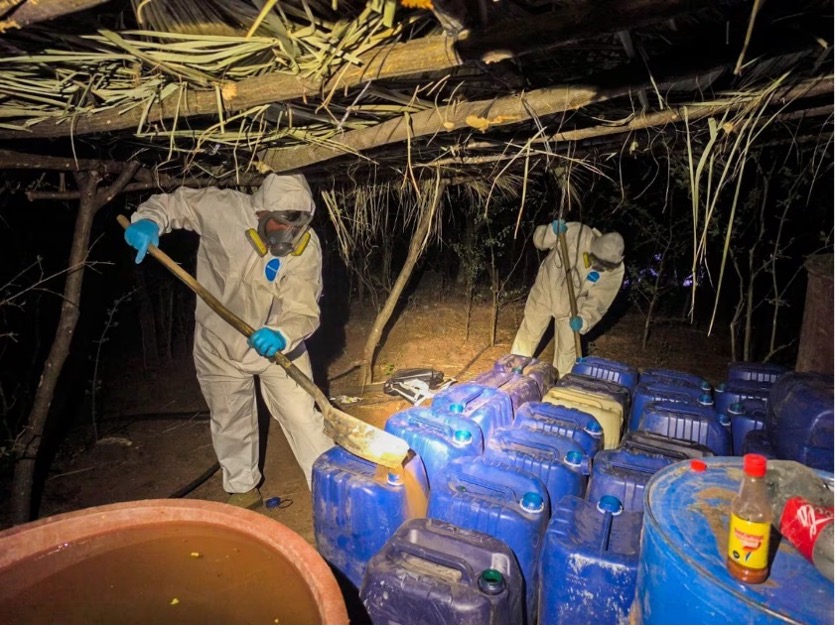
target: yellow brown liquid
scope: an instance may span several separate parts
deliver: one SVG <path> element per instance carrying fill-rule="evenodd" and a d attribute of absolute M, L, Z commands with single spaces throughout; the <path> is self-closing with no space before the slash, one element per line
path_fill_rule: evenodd
<path fill-rule="evenodd" d="M 378 465 L 376 472 L 376 479 L 380 482 L 386 482 L 390 474 L 396 475 L 403 482 L 407 509 L 408 519 L 421 518 L 425 517 L 427 512 L 428 500 L 427 492 L 416 470 L 416 466 L 421 464 L 420 460 L 414 458 L 400 468 L 388 468 Z"/>
<path fill-rule="evenodd" d="M 769 571 L 769 567 L 759 569 L 755 569 L 742 566 L 729 557 L 726 559 L 726 565 L 728 570 L 732 576 L 743 583 L 756 584 L 762 583 L 767 579 Z"/>
<path fill-rule="evenodd" d="M 71 544 L 6 570 L 0 573 L 0 607 L 4 623 L 57 624 L 322 624 L 315 601 L 300 572 L 304 567 L 297 567 L 259 540 L 228 529 L 201 524 L 161 523 L 117 531 L 112 534 Z"/>

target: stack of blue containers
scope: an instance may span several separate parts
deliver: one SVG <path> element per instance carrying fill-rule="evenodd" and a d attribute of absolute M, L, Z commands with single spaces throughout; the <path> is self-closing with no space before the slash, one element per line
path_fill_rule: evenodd
<path fill-rule="evenodd" d="M 510 355 L 500 358 L 490 370 L 437 394 L 430 407 L 413 407 L 390 416 L 385 430 L 406 440 L 416 455 L 411 464 L 420 466 L 419 484 L 429 496 L 426 513 L 411 512 L 401 479 L 336 447 L 315 462 L 313 482 L 316 545 L 328 562 L 359 588 L 361 598 L 375 624 L 618 624 L 627 622 L 636 582 L 645 487 L 657 472 L 681 460 L 742 453 L 749 447 L 773 448 L 777 439 L 784 439 L 781 456 L 824 465 L 826 458 L 833 463 L 833 385 L 804 374 L 788 374 L 778 366 L 731 362 L 726 380 L 715 393 L 707 380 L 688 372 L 660 369 L 639 372 L 630 365 L 595 356 L 578 359 L 571 372 L 556 382 L 552 366 L 532 358 Z M 614 401 L 627 419 L 618 448 L 604 449 L 603 429 L 592 405 L 574 407 L 574 396 L 562 396 L 560 405 L 541 400 L 552 387 L 564 387 Z"/>

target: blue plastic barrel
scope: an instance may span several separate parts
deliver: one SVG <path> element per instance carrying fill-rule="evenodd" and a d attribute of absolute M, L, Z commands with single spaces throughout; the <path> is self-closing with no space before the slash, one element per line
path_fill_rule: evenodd
<path fill-rule="evenodd" d="M 591 502 L 596 503 L 605 496 L 613 496 L 619 499 L 626 511 L 642 511 L 645 488 L 653 475 L 661 469 L 677 461 L 678 457 L 658 453 L 644 452 L 620 447 L 615 449 L 599 451 L 594 458 L 592 471 L 588 484 L 586 499 Z"/>
<path fill-rule="evenodd" d="M 637 579 L 637 593 L 632 620 L 639 624 L 675 625 L 706 625 L 813 624 L 834 626 L 834 586 L 786 540 L 781 539 L 770 565 L 770 577 L 761 585 L 745 585 L 735 580 L 727 571 L 726 560 L 730 505 L 738 491 L 743 475 L 741 457 L 705 459 L 706 471 L 693 470 L 688 462 L 677 463 L 656 475 L 646 489 L 645 512 Z"/>
<path fill-rule="evenodd" d="M 512 401 L 508 394 L 495 388 L 471 383 L 460 383 L 452 386 L 436 395 L 432 400 L 431 407 L 436 411 L 461 415 L 479 425 L 483 433 L 483 438 L 487 439 L 496 428 L 511 425 L 513 417 Z"/>
<path fill-rule="evenodd" d="M 550 363 L 531 357 L 512 354 L 508 354 L 496 360 L 493 369 L 500 372 L 515 373 L 528 377 L 534 380 L 538 385 L 541 397 L 545 394 L 547 390 L 553 386 L 556 376 L 556 372 L 554 368 Z"/>
<path fill-rule="evenodd" d="M 681 460 L 714 456 L 713 452 L 705 445 L 691 441 L 682 440 L 646 431 L 632 431 L 627 433 L 620 444 L 621 449 L 641 454 L 669 457 L 673 460 Z"/>
<path fill-rule="evenodd" d="M 538 557 L 550 510 L 547 489 L 537 477 L 504 464 L 481 457 L 456 459 L 445 468 L 445 482 L 437 484 L 431 493 L 428 508 L 428 517 L 440 519 L 460 527 L 476 530 L 504 541 L 512 550 L 520 566 L 525 588 L 524 609 L 525 623 L 534 623 L 536 611 Z"/>
<path fill-rule="evenodd" d="M 778 379 L 771 389 L 768 404 L 768 419 L 767 430 L 772 444 L 780 458 L 791 459 L 817 469 L 833 472 L 834 468 L 834 377 L 808 372 L 791 372 Z"/>
<path fill-rule="evenodd" d="M 446 465 L 456 457 L 481 455 L 484 450 L 484 442 L 481 429 L 476 423 L 462 416 L 438 411 L 425 407 L 412 407 L 392 415 L 385 424 L 385 430 L 405 440 L 413 451 L 417 453 L 423 463 L 430 486 L 434 485 Z"/>
<path fill-rule="evenodd" d="M 381 467 L 360 458 L 337 446 L 317 457 L 312 470 L 312 492 L 314 531 L 317 550 L 331 565 L 358 588 L 367 564 L 372 557 L 406 520 L 427 515 L 414 512 L 415 505 L 408 504 L 408 497 L 403 479 Z M 427 483 L 421 472 L 422 468 L 416 456 L 411 467 L 426 493 Z"/>
<path fill-rule="evenodd" d="M 727 380 L 749 380 L 770 383 L 774 383 L 783 375 L 788 372 L 788 369 L 780 365 L 769 363 L 745 362 L 730 362 L 728 365 Z"/>
<path fill-rule="evenodd" d="M 568 625 L 605 624 L 609 625 L 628 624 L 629 611 L 634 598 L 643 513 L 624 511 L 619 500 L 611 496 L 604 497 L 595 504 L 576 497 L 568 496 L 559 501 L 545 534 L 540 563 L 538 624 Z"/>
<path fill-rule="evenodd" d="M 638 370 L 630 365 L 626 363 L 595 356 L 578 357 L 572 368 L 572 373 L 576 374 L 585 375 L 602 380 L 613 382 L 632 390 L 636 386 L 638 379 Z"/>
<path fill-rule="evenodd" d="M 703 408 L 710 413 L 714 412 L 712 396 L 699 388 L 681 381 L 661 380 L 649 380 L 644 382 L 640 382 L 634 390 L 634 393 L 628 429 L 637 431 L 644 408 L 648 404 L 654 402 L 673 402 L 693 406 L 697 409 Z"/>
<path fill-rule="evenodd" d="M 541 431 L 518 427 L 510 427 L 497 430 L 486 444 L 485 455 L 487 459 L 501 462 L 537 476 L 546 486 L 551 504 L 555 504 L 565 495 L 584 497 L 591 468 L 591 461 L 589 456 L 581 450 L 577 443 L 568 437 L 549 435 Z"/>
<path fill-rule="evenodd" d="M 519 407 L 512 426 L 533 430 L 537 430 L 549 435 L 568 437 L 575 441 L 587 455 L 592 456 L 602 448 L 604 434 L 601 426 L 593 415 L 580 410 L 544 402 L 529 402 Z"/>
<path fill-rule="evenodd" d="M 469 382 L 495 388 L 508 394 L 511 400 L 514 413 L 524 403 L 532 401 L 539 401 L 541 397 L 540 389 L 537 382 L 531 378 L 515 373 L 508 373 L 491 370 L 480 374 L 472 378 Z"/>
<path fill-rule="evenodd" d="M 741 457 L 744 453 L 744 441 L 749 432 L 755 430 L 764 430 L 766 426 L 766 418 L 767 414 L 766 405 L 760 400 L 745 400 L 739 403 L 734 403 L 730 405 L 728 414 L 731 421 L 731 429 L 733 454 Z"/>
<path fill-rule="evenodd" d="M 360 598 L 375 625 L 474 625 L 523 624 L 523 581 L 517 561 L 508 545 L 492 536 L 435 519 L 420 518 L 406 521 L 370 561 L 360 589 Z"/>
<path fill-rule="evenodd" d="M 730 404 L 750 399 L 761 400 L 766 403 L 773 384 L 768 382 L 763 382 L 748 380 L 729 380 L 718 384 L 715 390 L 715 408 L 718 413 L 729 413 Z"/>
<path fill-rule="evenodd" d="M 622 406 L 623 410 L 623 417 L 628 417 L 631 405 L 631 390 L 615 383 L 577 374 L 569 373 L 561 377 L 555 384 L 555 386 L 589 392 L 607 396 Z"/>
<path fill-rule="evenodd" d="M 705 392 L 712 393 L 712 385 L 706 379 L 701 376 L 684 371 L 661 368 L 653 368 L 640 373 L 639 382 L 660 381 L 670 381 L 677 383 L 694 386 Z"/>
<path fill-rule="evenodd" d="M 717 456 L 727 456 L 732 454 L 732 440 L 729 420 L 723 422 L 715 417 L 691 406 L 670 402 L 653 402 L 646 405 L 640 420 L 638 429 L 677 439 L 696 442 L 706 446 Z"/>

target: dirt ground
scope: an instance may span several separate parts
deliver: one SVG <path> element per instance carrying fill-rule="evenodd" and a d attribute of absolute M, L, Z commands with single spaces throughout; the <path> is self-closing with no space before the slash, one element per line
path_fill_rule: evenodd
<path fill-rule="evenodd" d="M 184 356 L 165 367 L 144 370 L 140 363 L 124 362 L 107 370 L 105 410 L 98 443 L 91 445 L 89 429 L 81 428 L 70 434 L 61 447 L 47 478 L 41 504 L 40 517 L 116 502 L 170 497 L 206 472 L 215 462 L 205 404 L 199 391 L 190 356 Z M 323 371 L 331 380 L 327 383 L 329 396 L 360 396 L 360 401 L 342 407 L 351 414 L 381 426 L 392 413 L 408 406 L 406 401 L 384 395 L 380 383 L 394 370 L 409 367 L 432 367 L 462 381 L 490 367 L 496 358 L 508 352 L 522 314 L 522 301 L 508 306 L 501 312 L 496 345 L 488 346 L 488 304 L 474 304 L 469 333 L 466 339 L 467 306 L 460 297 L 429 292 L 411 297 L 387 336 L 378 356 L 375 384 L 363 391 L 358 387 L 358 369 L 340 375 L 359 358 L 375 314 L 371 308 L 351 310 L 345 328 L 345 346 Z M 683 325 L 662 327 L 653 335 L 646 351 L 640 348 L 641 317 L 627 313 L 601 331 L 586 352 L 628 362 L 640 368 L 667 367 L 699 373 L 715 384 L 723 379 L 729 349 L 725 338 Z M 310 492 L 277 423 L 264 418 L 267 434 L 264 455 L 263 497 L 281 497 L 284 508 L 260 508 L 260 512 L 292 528 L 312 544 L 314 540 Z M 216 501 L 227 500 L 218 471 L 188 494 L 188 498 Z M 551 361 L 551 341 L 539 355 Z M 317 349 L 312 349 L 312 361 L 318 362 Z"/>

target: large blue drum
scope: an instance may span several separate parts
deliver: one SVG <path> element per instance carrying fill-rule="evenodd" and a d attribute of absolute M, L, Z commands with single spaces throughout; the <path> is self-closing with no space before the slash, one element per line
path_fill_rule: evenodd
<path fill-rule="evenodd" d="M 727 572 L 726 559 L 730 505 L 738 490 L 743 476 L 742 459 L 738 457 L 716 457 L 703 460 L 706 470 L 692 469 L 692 461 L 677 463 L 656 474 L 646 488 L 644 520 L 637 579 L 637 592 L 632 620 L 644 624 L 680 625 L 685 624 L 783 624 L 788 623 L 834 625 L 834 586 L 787 541 L 781 540 L 770 566 L 770 577 L 760 585 L 745 585 L 736 580 Z"/>

